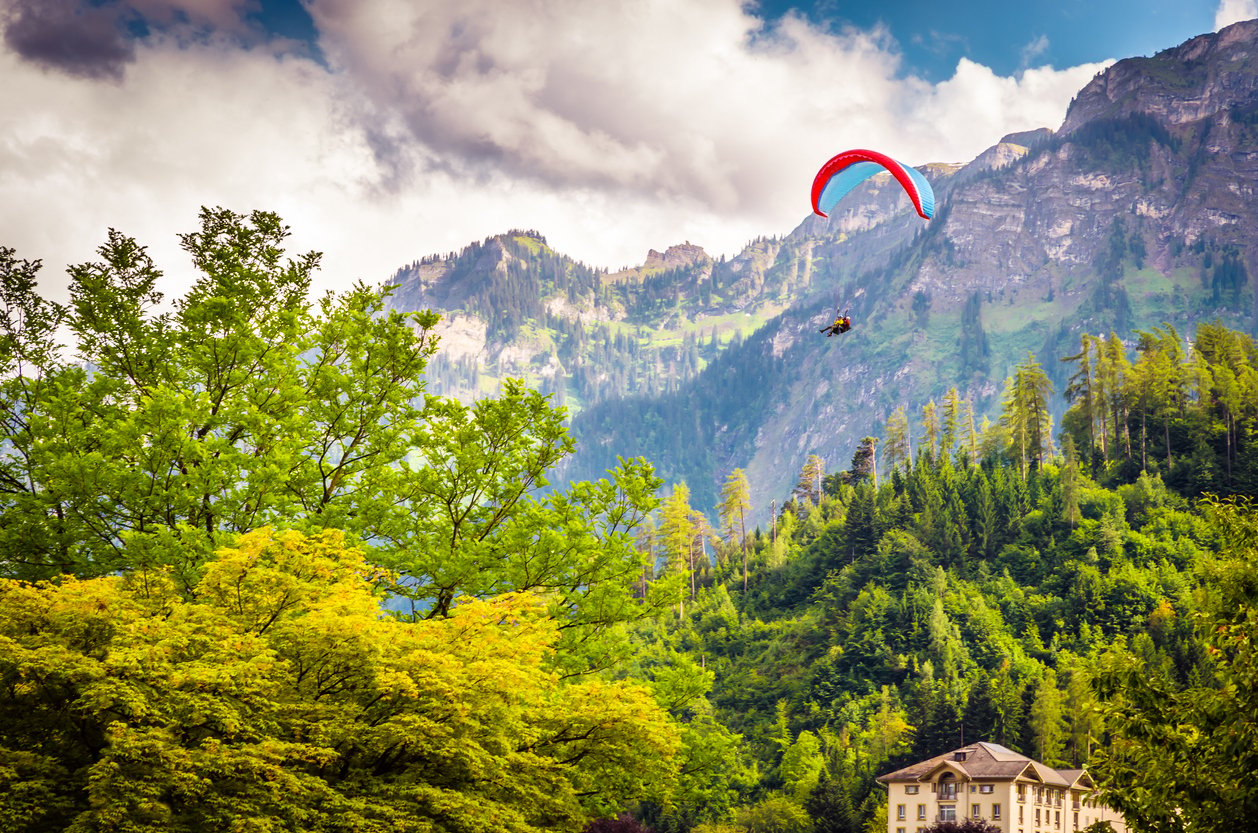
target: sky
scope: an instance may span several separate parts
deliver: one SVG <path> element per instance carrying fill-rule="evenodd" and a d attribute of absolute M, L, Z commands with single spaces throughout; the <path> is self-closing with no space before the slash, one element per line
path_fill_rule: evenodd
<path fill-rule="evenodd" d="M 291 227 L 290 251 L 325 253 L 316 291 L 387 280 L 402 265 L 516 228 L 539 230 L 556 250 L 595 266 L 613 269 L 643 263 L 648 250 L 690 241 L 715 256 L 736 254 L 751 238 L 788 234 L 809 212 L 810 181 L 824 160 L 847 147 L 875 147 L 909 164 L 969 161 L 1009 132 L 1060 125 L 1073 95 L 1115 59 L 1154 53 L 1258 13 L 1258 0 L 1060 0 L 1049 3 L 810 0 L 177 0 L 0 0 L 0 243 L 24 259 L 42 259 L 41 292 L 64 301 L 66 265 L 92 261 L 111 227 L 139 240 L 164 271 L 167 296 L 181 294 L 193 277 L 177 235 L 195 230 L 200 206 L 276 211 Z"/>

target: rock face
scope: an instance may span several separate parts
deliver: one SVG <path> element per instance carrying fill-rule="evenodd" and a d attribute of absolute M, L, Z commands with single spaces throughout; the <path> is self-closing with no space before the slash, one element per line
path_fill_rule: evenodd
<path fill-rule="evenodd" d="M 1095 77 L 1074 99 L 1058 135 L 1069 135 L 1087 124 L 1141 114 L 1153 115 L 1164 125 L 1187 125 L 1211 118 L 1236 106 L 1239 102 L 1252 101 L 1258 88 L 1258 77 L 1256 73 L 1258 21 L 1251 20 L 1235 24 L 1213 34 L 1202 35 L 1149 58 L 1133 58 L 1121 61 Z"/>

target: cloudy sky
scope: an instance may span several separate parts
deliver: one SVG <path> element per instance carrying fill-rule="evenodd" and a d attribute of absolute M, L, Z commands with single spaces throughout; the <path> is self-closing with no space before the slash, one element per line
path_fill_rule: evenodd
<path fill-rule="evenodd" d="M 112 226 L 148 245 L 176 294 L 188 275 L 176 234 L 194 230 L 199 206 L 275 210 L 293 227 L 292 248 L 326 253 L 318 288 L 384 280 L 402 264 L 513 228 L 537 228 L 557 250 L 608 269 L 642 262 L 648 249 L 690 240 L 714 254 L 733 254 L 754 236 L 787 234 L 807 213 L 811 177 L 826 158 L 848 147 L 875 147 L 909 163 L 968 161 L 1008 132 L 1060 124 L 1072 95 L 1112 60 L 1155 52 L 1258 13 L 1255 0 L 1065 0 L 1053 3 L 811 0 L 317 0 L 0 0 L 0 244 L 44 263 L 45 294 L 64 298 L 64 265 L 90 260 Z"/>

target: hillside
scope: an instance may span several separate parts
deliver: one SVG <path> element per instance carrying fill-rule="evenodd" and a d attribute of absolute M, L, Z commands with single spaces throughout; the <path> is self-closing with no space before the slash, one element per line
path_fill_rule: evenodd
<path fill-rule="evenodd" d="M 858 465 L 797 489 L 770 526 L 742 538 L 735 503 L 723 511 L 713 562 L 691 559 L 688 535 L 675 533 L 677 491 L 665 499 L 657 549 L 662 577 L 695 563 L 690 594 L 672 619 L 640 628 L 639 674 L 659 674 L 668 656 L 698 657 L 712 676 L 709 698 L 717 721 L 743 738 L 746 769 L 727 764 L 727 777 L 742 787 L 733 830 L 811 830 L 842 833 L 885 829 L 886 799 L 874 777 L 975 741 L 992 741 L 1058 767 L 1085 767 L 1135 831 L 1245 829 L 1244 814 L 1254 803 L 1243 768 L 1253 766 L 1251 687 L 1233 674 L 1252 667 L 1256 519 L 1250 501 L 1194 498 L 1200 491 L 1253 493 L 1258 483 L 1258 444 L 1226 442 L 1217 457 L 1205 437 L 1251 432 L 1258 423 L 1258 350 L 1248 336 L 1209 323 L 1196 330 L 1191 355 L 1173 337 L 1142 340 L 1140 351 L 1108 353 L 1097 377 L 1123 378 L 1119 389 L 1074 396 L 1059 454 L 1033 461 L 1050 439 L 1018 440 L 1045 402 L 1012 404 L 973 452 L 963 432 L 944 433 L 919 447 L 914 459 L 891 459 L 880 477 Z M 640 814 L 658 831 L 685 830 L 686 822 L 719 815 L 711 797 L 705 806 L 644 807 Z M 1102 414 L 1109 402 L 1132 403 L 1115 424 Z M 1102 452 L 1093 426 L 1107 421 L 1110 440 Z M 1232 416 L 1224 388 L 1239 384 Z"/>
<path fill-rule="evenodd" d="M 597 402 L 633 395 L 655 395 L 675 391 L 682 382 L 694 378 L 713 357 L 759 328 L 808 290 L 811 277 L 794 256 L 783 256 L 781 241 L 755 240 L 734 260 L 713 260 L 702 248 L 688 243 L 648 252 L 643 265 L 612 273 L 593 269 L 554 251 L 537 231 L 514 231 L 465 247 L 461 252 L 423 258 L 399 270 L 390 281 L 398 286 L 391 301 L 400 310 L 436 309 L 445 315 L 437 330 L 444 346 L 430 367 L 431 390 L 465 400 L 496 391 L 504 378 L 520 378 L 552 395 L 572 413 Z"/>

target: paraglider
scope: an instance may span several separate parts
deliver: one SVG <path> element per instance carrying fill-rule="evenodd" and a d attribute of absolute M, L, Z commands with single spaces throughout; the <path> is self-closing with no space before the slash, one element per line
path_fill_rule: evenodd
<path fill-rule="evenodd" d="M 858 149 L 853 149 L 838 154 L 825 163 L 816 175 L 812 188 L 812 206 L 815 213 L 826 218 L 837 203 L 857 185 L 883 170 L 890 172 L 905 190 L 919 215 L 928 220 L 932 217 L 935 206 L 934 193 L 928 181 L 919 171 L 877 151 Z"/>
<path fill-rule="evenodd" d="M 863 181 L 884 170 L 889 172 L 897 180 L 909 197 L 919 216 L 928 221 L 933 215 L 936 203 L 932 187 L 919 171 L 877 151 L 862 149 L 852 149 L 834 156 L 823 165 L 814 178 L 811 195 L 813 212 L 822 217 L 827 217 L 839 201 Z M 852 328 L 851 319 L 846 310 L 840 314 L 837 307 L 835 322 L 819 331 L 831 336 L 848 332 Z"/>
<path fill-rule="evenodd" d="M 844 333 L 851 329 L 851 320 L 846 309 L 840 314 L 836 312 L 836 319 L 833 324 L 818 331 L 827 333 L 827 337 Z"/>

